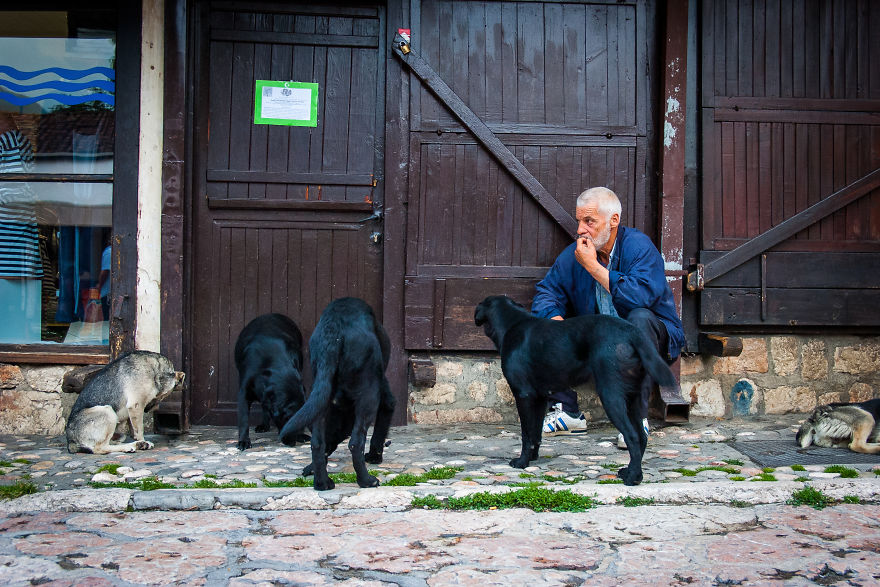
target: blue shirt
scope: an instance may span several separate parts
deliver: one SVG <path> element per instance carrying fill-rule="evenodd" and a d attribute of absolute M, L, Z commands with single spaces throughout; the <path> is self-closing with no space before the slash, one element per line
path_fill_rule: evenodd
<path fill-rule="evenodd" d="M 630 311 L 636 308 L 649 308 L 666 326 L 669 339 L 668 359 L 675 359 L 680 353 L 685 341 L 682 323 L 677 313 L 672 292 L 666 280 L 664 260 L 648 236 L 636 229 L 619 225 L 615 243 L 615 254 L 609 261 L 609 279 L 610 293 L 614 307 L 620 317 L 626 319 Z M 558 257 L 544 279 L 537 284 L 531 310 L 538 317 L 551 318 L 555 316 L 568 317 L 599 313 L 596 292 L 597 281 L 576 261 L 574 254 L 577 243 L 572 243 Z"/>

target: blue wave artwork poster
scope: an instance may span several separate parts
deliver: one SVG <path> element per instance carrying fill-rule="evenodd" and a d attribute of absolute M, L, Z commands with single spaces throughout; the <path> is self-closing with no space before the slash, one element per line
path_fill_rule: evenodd
<path fill-rule="evenodd" d="M 115 71 L 112 66 L 115 55 L 115 42 L 111 39 L 0 38 L 0 110 L 13 110 L 23 112 L 47 112 L 61 108 L 91 103 L 100 103 L 102 108 L 115 109 Z"/>

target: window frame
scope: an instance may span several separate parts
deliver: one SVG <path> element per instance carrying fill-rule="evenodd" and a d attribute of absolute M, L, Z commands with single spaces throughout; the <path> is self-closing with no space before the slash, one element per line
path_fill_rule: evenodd
<path fill-rule="evenodd" d="M 113 8 L 117 11 L 116 48 L 116 93 L 114 167 L 112 174 L 85 175 L 81 174 L 2 174 L 0 180 L 53 181 L 101 183 L 112 182 L 112 239 L 110 333 L 108 345 L 82 345 L 50 343 L 0 343 L 0 363 L 77 364 L 100 364 L 134 348 L 137 251 L 138 156 L 140 83 L 141 2 L 93 2 L 93 8 Z M 52 2 L 36 7 L 29 7 L 27 11 L 62 10 L 73 7 L 73 2 Z M 21 11 L 19 7 L 5 9 L 0 12 Z"/>

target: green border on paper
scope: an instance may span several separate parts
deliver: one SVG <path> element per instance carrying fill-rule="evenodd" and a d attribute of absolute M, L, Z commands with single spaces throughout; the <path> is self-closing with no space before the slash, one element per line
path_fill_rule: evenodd
<path fill-rule="evenodd" d="M 276 81 L 268 80 L 255 80 L 255 99 L 254 124 L 284 125 L 287 126 L 306 126 L 317 127 L 318 88 L 320 84 L 309 82 Z M 311 90 L 310 119 L 265 118 L 261 117 L 263 89 L 266 87 L 279 87 L 284 88 L 307 89 Z"/>

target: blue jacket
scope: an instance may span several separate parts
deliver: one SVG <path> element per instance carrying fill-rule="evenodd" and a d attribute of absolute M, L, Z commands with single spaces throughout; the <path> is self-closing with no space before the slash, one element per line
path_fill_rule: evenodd
<path fill-rule="evenodd" d="M 682 323 L 677 314 L 672 292 L 667 283 L 663 258 L 647 235 L 635 229 L 619 225 L 616 240 L 616 249 L 609 268 L 609 282 L 613 303 L 620 317 L 626 319 L 631 309 L 646 308 L 654 312 L 665 325 L 669 336 L 668 360 L 675 359 L 680 353 L 685 341 Z M 595 291 L 596 280 L 576 261 L 574 254 L 576 243 L 572 243 L 558 257 L 544 279 L 537 284 L 531 310 L 538 317 L 551 318 L 555 316 L 567 317 L 598 313 Z"/>

